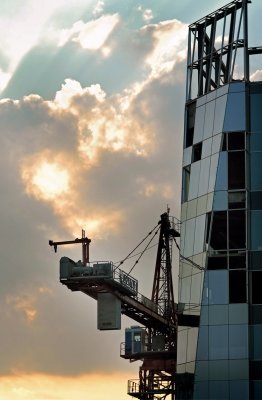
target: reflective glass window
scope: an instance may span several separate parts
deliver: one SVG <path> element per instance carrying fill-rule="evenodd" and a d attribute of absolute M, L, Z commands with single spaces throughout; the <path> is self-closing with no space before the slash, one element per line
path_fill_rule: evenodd
<path fill-rule="evenodd" d="M 252 351 L 252 358 L 255 360 L 261 360 L 262 358 L 262 325 L 253 325 L 255 326 L 251 326 L 251 341 L 252 347 L 251 345 Z"/>
<path fill-rule="evenodd" d="M 208 275 L 208 292 L 209 304 L 228 304 L 228 271 L 221 270 L 217 270 L 215 271 L 209 271 L 205 273 Z"/>
<path fill-rule="evenodd" d="M 229 325 L 229 358 L 234 359 L 243 359 L 248 358 L 248 325 Z"/>
<path fill-rule="evenodd" d="M 229 364 L 228 360 L 210 360 L 209 363 L 209 379 L 212 380 L 220 381 L 223 380 L 228 380 L 229 376 Z"/>
<path fill-rule="evenodd" d="M 205 105 L 199 107 L 198 106 L 196 110 L 195 123 L 194 138 L 193 143 L 197 143 L 203 140 L 204 125 L 205 113 Z"/>
<path fill-rule="evenodd" d="M 186 221 L 186 232 L 184 248 L 184 256 L 187 257 L 193 255 L 194 244 L 195 228 L 195 220 L 193 217 L 193 219 Z"/>
<path fill-rule="evenodd" d="M 186 277 L 180 280 L 181 284 L 180 301 L 182 303 L 184 303 L 189 304 L 190 300 L 191 282 L 191 276 L 187 277 Z"/>
<path fill-rule="evenodd" d="M 195 382 L 194 387 L 194 400 L 206 400 L 210 399 L 208 391 L 208 381 L 205 381 L 201 382 Z"/>
<path fill-rule="evenodd" d="M 251 274 L 251 282 L 252 288 L 251 292 L 252 304 L 262 304 L 262 292 L 261 288 L 262 278 L 262 271 L 253 271 Z"/>
<path fill-rule="evenodd" d="M 219 135 L 213 136 L 212 147 L 212 154 L 216 153 L 220 151 L 221 147 L 222 134 L 217 134 Z"/>
<path fill-rule="evenodd" d="M 200 174 L 199 183 L 199 188 L 198 195 L 199 197 L 207 193 L 208 191 L 209 178 L 210 162 L 210 157 L 201 160 Z"/>
<path fill-rule="evenodd" d="M 177 360 L 178 364 L 182 364 L 186 362 L 187 346 L 188 329 L 182 328 L 182 329 L 178 331 L 178 337 L 177 356 Z"/>
<path fill-rule="evenodd" d="M 246 129 L 245 112 L 245 92 L 242 92 L 238 93 L 232 93 L 228 94 L 228 98 L 227 103 L 223 130 L 227 132 L 234 131 L 243 131 Z"/>
<path fill-rule="evenodd" d="M 196 104 L 196 102 L 193 102 L 187 106 L 186 114 L 187 116 L 186 135 L 185 141 L 186 147 L 188 147 L 192 145 L 193 141 L 194 130 L 195 122 Z"/>
<path fill-rule="evenodd" d="M 192 163 L 200 160 L 202 155 L 202 142 L 201 142 L 199 143 L 198 143 L 194 145 L 193 144 L 192 155 Z"/>
<path fill-rule="evenodd" d="M 202 290 L 202 280 L 203 282 L 202 274 L 197 272 L 192 275 L 192 277 L 191 294 L 190 299 L 190 303 L 193 304 L 200 304 L 201 300 Z"/>
<path fill-rule="evenodd" d="M 244 270 L 235 270 L 237 271 L 232 270 L 234 271 L 229 271 L 229 302 L 232 303 L 244 303 L 247 301 L 246 288 L 246 271 Z"/>
<path fill-rule="evenodd" d="M 251 361 L 250 364 L 250 379 L 253 380 L 262 380 L 262 361 Z"/>
<path fill-rule="evenodd" d="M 253 395 L 252 400 L 261 400 L 262 398 L 262 381 L 254 381 L 253 384 Z"/>
<path fill-rule="evenodd" d="M 246 196 L 246 195 L 245 191 L 239 191 L 235 192 L 229 192 L 228 195 L 228 205 L 229 209 L 234 209 L 245 208 Z"/>
<path fill-rule="evenodd" d="M 228 195 L 227 191 L 216 191 L 214 194 L 214 198 L 213 209 L 214 211 L 227 210 L 228 204 Z"/>
<path fill-rule="evenodd" d="M 197 345 L 197 360 L 208 360 L 208 326 L 203 326 L 199 328 L 198 340 Z"/>
<path fill-rule="evenodd" d="M 213 400 L 223 400 L 228 399 L 229 395 L 229 382 L 227 381 L 210 381 L 209 388 L 209 398 Z"/>
<path fill-rule="evenodd" d="M 262 133 L 260 132 L 258 133 L 252 133 L 250 136 L 250 147 L 251 151 L 262 151 Z"/>
<path fill-rule="evenodd" d="M 262 127 L 261 110 L 262 98 L 262 94 L 252 94 L 251 97 L 251 104 L 250 108 L 251 118 L 251 131 L 254 132 L 258 131 L 262 131 Z"/>
<path fill-rule="evenodd" d="M 207 207 L 206 208 L 207 204 L 207 195 L 203 195 L 205 196 L 198 197 L 197 202 L 197 215 L 200 215 L 206 213 Z"/>
<path fill-rule="evenodd" d="M 227 269 L 228 263 L 227 255 L 224 254 L 224 253 L 213 256 L 209 256 L 208 258 L 207 269 L 210 270 Z"/>
<path fill-rule="evenodd" d="M 210 138 L 205 140 L 204 140 L 202 144 L 202 158 L 203 158 L 207 157 L 211 155 L 212 145 L 212 138 Z"/>
<path fill-rule="evenodd" d="M 260 251 L 254 251 L 249 253 L 250 258 L 250 262 L 251 268 L 255 270 L 259 270 L 262 269 L 262 252 Z"/>
<path fill-rule="evenodd" d="M 215 108 L 214 127 L 214 135 L 223 131 L 223 126 L 224 122 L 226 105 L 227 101 L 227 95 L 219 97 L 216 100 Z"/>
<path fill-rule="evenodd" d="M 241 324 L 248 323 L 248 304 L 229 304 L 229 324 Z"/>
<path fill-rule="evenodd" d="M 262 211 L 251 211 L 251 246 L 252 250 L 256 250 L 261 251 L 262 249 Z"/>
<path fill-rule="evenodd" d="M 199 182 L 200 170 L 200 165 L 201 161 L 200 161 L 193 163 L 191 166 L 190 182 L 189 189 L 188 200 L 191 200 L 197 197 L 198 195 Z"/>
<path fill-rule="evenodd" d="M 192 328 L 188 330 L 188 336 L 187 355 L 187 362 L 194 361 L 196 358 L 197 343 L 198 335 L 198 328 Z"/>
<path fill-rule="evenodd" d="M 230 83 L 229 87 L 229 91 L 230 93 L 235 92 L 240 92 L 245 91 L 245 83 L 243 82 L 232 82 L 234 83 Z"/>
<path fill-rule="evenodd" d="M 227 359 L 228 357 L 228 325 L 223 325 L 225 326 L 209 326 L 209 358 L 214 360 L 219 359 Z"/>
<path fill-rule="evenodd" d="M 250 154 L 251 170 L 251 190 L 255 191 L 258 190 L 262 190 L 262 176 L 261 172 L 262 168 L 262 154 L 258 152 L 254 152 Z"/>
<path fill-rule="evenodd" d="M 219 155 L 219 159 L 217 171 L 216 181 L 215 190 L 227 190 L 228 188 L 228 179 L 227 181 L 228 173 L 228 160 L 227 156 L 228 156 L 227 152 L 221 152 Z"/>
<path fill-rule="evenodd" d="M 230 384 L 230 400 L 248 400 L 250 399 L 249 392 L 249 382 L 247 381 L 231 381 Z"/>
<path fill-rule="evenodd" d="M 187 165 L 191 164 L 192 150 L 192 146 L 189 147 L 184 149 L 183 156 L 183 166 L 187 166 Z"/>
<path fill-rule="evenodd" d="M 208 322 L 209 306 L 202 306 L 201 308 L 200 321 L 200 325 L 208 325 Z"/>
<path fill-rule="evenodd" d="M 250 195 L 250 200 L 251 204 L 250 205 L 252 210 L 258 210 L 262 209 L 262 191 L 259 191 L 255 192 L 251 192 Z M 262 156 L 262 153 L 261 154 Z"/>
<path fill-rule="evenodd" d="M 245 152 L 243 151 L 238 151 L 236 152 L 229 152 L 228 155 L 228 190 L 233 189 L 231 190 L 237 189 L 241 189 L 245 188 Z"/>
<path fill-rule="evenodd" d="M 215 187 L 217 171 L 218 161 L 219 154 L 218 153 L 212 156 L 211 157 L 210 169 L 209 182 L 208 192 L 210 192 L 214 191 L 214 187 Z M 227 189 L 226 187 L 225 191 Z"/>
<path fill-rule="evenodd" d="M 197 201 L 197 199 L 195 199 L 190 201 L 186 204 L 188 204 L 187 209 L 187 219 L 190 219 L 196 217 Z"/>
<path fill-rule="evenodd" d="M 245 133 L 243 132 L 236 132 L 228 134 L 228 150 L 244 150 L 245 148 Z"/>
<path fill-rule="evenodd" d="M 223 325 L 228 324 L 228 305 L 210 305 L 209 308 L 209 325 Z"/>
<path fill-rule="evenodd" d="M 213 212 L 213 221 L 211 227 L 211 232 L 210 245 L 211 249 L 218 250 L 227 249 L 227 213 L 228 212 L 224 211 Z"/>
<path fill-rule="evenodd" d="M 209 362 L 207 361 L 196 361 L 196 366 L 195 381 L 207 381 L 208 379 L 208 366 Z"/>
<path fill-rule="evenodd" d="M 188 166 L 183 168 L 182 181 L 182 202 L 184 202 L 188 201 L 188 197 L 190 185 L 190 178 L 191 166 Z"/>
<path fill-rule="evenodd" d="M 208 138 L 212 136 L 213 132 L 214 118 L 215 105 L 215 101 L 214 100 L 209 102 L 206 105 L 206 109 L 204 127 L 204 131 L 203 140 Z"/>
<path fill-rule="evenodd" d="M 244 251 L 230 251 L 229 254 L 229 268 L 232 269 L 242 269 L 246 268 L 246 252 Z"/>
<path fill-rule="evenodd" d="M 246 246 L 246 215 L 244 210 L 240 210 L 238 211 L 231 211 L 228 213 L 229 219 L 229 248 L 232 249 L 238 249 L 245 248 Z"/>
<path fill-rule="evenodd" d="M 229 87 L 229 85 L 227 84 L 221 87 L 216 90 L 217 98 L 224 95 L 228 93 Z"/>
<path fill-rule="evenodd" d="M 246 360 L 229 360 L 229 376 L 230 380 L 237 380 L 248 379 L 249 377 L 249 363 L 248 359 L 244 359 Z"/>
<path fill-rule="evenodd" d="M 250 313 L 251 323 L 254 324 L 262 324 L 262 305 L 252 305 L 250 308 Z"/>

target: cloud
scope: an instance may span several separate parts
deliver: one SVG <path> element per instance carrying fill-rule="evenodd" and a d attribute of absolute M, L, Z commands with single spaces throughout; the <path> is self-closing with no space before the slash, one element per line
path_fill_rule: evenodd
<path fill-rule="evenodd" d="M 261 81 L 262 79 L 262 70 L 256 70 L 255 72 L 251 74 L 250 79 L 252 81 Z"/>
<path fill-rule="evenodd" d="M 112 15 L 103 15 L 97 19 L 85 23 L 82 21 L 78 21 L 74 23 L 71 29 L 63 29 L 60 34 L 59 46 L 64 46 L 67 42 L 71 41 L 77 43 L 84 49 L 92 50 L 96 50 L 100 49 L 104 46 L 110 35 L 115 28 L 119 24 L 120 19 L 118 14 L 114 14 Z"/>

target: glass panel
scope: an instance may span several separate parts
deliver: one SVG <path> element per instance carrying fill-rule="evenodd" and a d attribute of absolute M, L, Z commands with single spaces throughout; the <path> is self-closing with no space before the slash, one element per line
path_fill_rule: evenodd
<path fill-rule="evenodd" d="M 223 325 L 228 324 L 228 306 L 226 305 L 210 305 L 209 308 L 209 325 Z"/>
<path fill-rule="evenodd" d="M 206 273 L 208 276 L 208 286 L 209 304 L 228 304 L 228 271 L 218 270 L 216 271 L 207 271 Z"/>
<path fill-rule="evenodd" d="M 250 99 L 251 104 L 250 108 L 251 118 L 251 130 L 252 132 L 257 131 L 262 131 L 262 127 L 261 110 L 262 98 L 262 94 L 254 94 L 252 95 L 251 96 L 251 101 Z"/>
<path fill-rule="evenodd" d="M 181 284 L 181 288 L 180 301 L 182 303 L 186 303 L 187 305 L 190 301 L 191 282 L 191 276 L 189 277 L 187 277 L 180 280 Z"/>
<path fill-rule="evenodd" d="M 178 337 L 177 356 L 177 362 L 178 364 L 182 364 L 186 362 L 187 345 L 188 329 L 183 328 L 184 329 L 180 330 L 181 328 L 178 328 Z"/>
<path fill-rule="evenodd" d="M 182 222 L 186 219 L 187 209 L 187 204 L 188 204 L 186 201 L 185 203 L 181 205 L 181 215 L 180 219 L 181 217 L 181 222 Z"/>
<path fill-rule="evenodd" d="M 186 221 L 186 234 L 185 238 L 184 255 L 186 257 L 193 255 L 194 244 L 195 226 L 195 219 L 191 219 L 191 220 Z"/>
<path fill-rule="evenodd" d="M 242 192 L 229 192 L 228 195 L 229 209 L 234 209 L 245 208 L 246 193 L 241 191 Z"/>
<path fill-rule="evenodd" d="M 206 215 L 202 215 L 196 218 L 195 232 L 194 247 L 194 254 L 202 253 L 204 249 L 205 228 L 206 219 Z"/>
<path fill-rule="evenodd" d="M 247 379 L 248 379 L 249 375 L 249 362 L 246 358 L 246 360 L 230 360 L 229 363 L 229 374 L 230 380 Z"/>
<path fill-rule="evenodd" d="M 232 270 L 234 271 L 229 271 L 229 302 L 232 303 L 244 303 L 247 301 L 246 288 L 246 271 L 244 270 L 236 271 Z"/>
<path fill-rule="evenodd" d="M 188 147 L 192 145 L 193 141 L 194 130 L 195 122 L 196 104 L 196 102 L 193 102 L 187 106 L 186 115 L 187 115 L 187 119 L 186 134 L 185 143 L 186 147 Z"/>
<path fill-rule="evenodd" d="M 252 269 L 256 270 L 256 269 L 260 270 L 262 267 L 262 252 L 260 251 L 249 252 L 250 256 L 250 263 L 252 267 Z"/>
<path fill-rule="evenodd" d="M 245 133 L 243 132 L 233 132 L 235 133 L 228 134 L 228 150 L 244 150 L 245 148 Z"/>
<path fill-rule="evenodd" d="M 248 305 L 246 304 L 230 304 L 229 307 L 229 324 L 239 324 L 248 323 Z"/>
<path fill-rule="evenodd" d="M 193 144 L 192 155 L 192 163 L 197 161 L 201 160 L 202 152 L 202 142 L 198 143 L 194 145 Z"/>
<path fill-rule="evenodd" d="M 192 200 L 188 202 L 187 213 L 187 219 L 190 219 L 196 217 L 197 200 L 198 199 L 193 199 L 195 200 Z"/>
<path fill-rule="evenodd" d="M 262 358 L 262 325 L 254 325 L 256 326 L 251 326 L 251 341 L 252 355 L 251 355 L 254 360 L 261 360 Z"/>
<path fill-rule="evenodd" d="M 207 195 L 206 195 L 199 197 L 197 200 L 197 215 L 200 215 L 206 213 L 207 197 Z"/>
<path fill-rule="evenodd" d="M 229 88 L 229 92 L 238 92 L 245 91 L 245 83 L 243 82 L 232 82 L 234 83 L 230 83 Z"/>
<path fill-rule="evenodd" d="M 253 395 L 252 400 L 261 400 L 262 398 L 262 381 L 254 381 L 253 384 Z"/>
<path fill-rule="evenodd" d="M 187 165 L 191 164 L 192 150 L 192 146 L 189 147 L 184 149 L 183 154 L 183 166 L 187 166 Z"/>
<path fill-rule="evenodd" d="M 226 152 L 221 152 L 219 155 L 219 159 L 217 172 L 216 181 L 215 190 L 227 190 L 228 186 L 227 178 L 228 176 L 228 158 L 227 160 L 228 153 Z"/>
<path fill-rule="evenodd" d="M 214 193 L 209 193 L 207 199 L 207 208 L 206 212 L 210 212 L 212 210 L 213 204 L 213 199 Z M 212 156 L 211 158 L 211 164 L 212 162 Z M 210 171 L 210 175 L 211 177 L 211 173 Z M 211 166 L 212 168 L 212 163 Z"/>
<path fill-rule="evenodd" d="M 197 143 L 203 140 L 204 125 L 205 111 L 205 105 L 202 106 L 197 108 L 196 110 L 195 123 L 194 138 L 193 143 Z"/>
<path fill-rule="evenodd" d="M 227 255 L 224 254 L 224 253 L 213 256 L 209 256 L 208 258 L 208 262 L 207 269 L 210 270 L 227 269 L 228 263 Z"/>
<path fill-rule="evenodd" d="M 226 105 L 227 101 L 227 95 L 226 95 L 216 99 L 215 113 L 214 124 L 214 135 L 223 131 L 223 126 L 224 122 Z"/>
<path fill-rule="evenodd" d="M 193 304 L 200 304 L 201 300 L 202 292 L 202 287 L 203 279 L 201 271 L 193 274 L 192 276 L 191 295 L 190 299 L 190 303 Z"/>
<path fill-rule="evenodd" d="M 189 191 L 188 200 L 191 200 L 197 197 L 198 195 L 199 181 L 200 169 L 200 165 L 201 161 L 198 161 L 191 165 L 191 171 L 190 184 Z"/>
<path fill-rule="evenodd" d="M 225 85 L 220 88 L 216 90 L 217 98 L 228 93 L 229 87 L 229 85 L 225 84 L 227 85 Z"/>
<path fill-rule="evenodd" d="M 214 360 L 219 359 L 227 359 L 228 357 L 228 325 L 223 325 L 225 326 L 209 326 L 209 358 Z"/>
<path fill-rule="evenodd" d="M 262 324 L 262 305 L 254 305 L 252 306 L 251 307 L 250 314 L 251 320 L 250 324 Z"/>
<path fill-rule="evenodd" d="M 228 155 L 228 190 L 233 189 L 231 190 L 237 189 L 241 189 L 245 188 L 245 152 L 243 151 L 238 151 L 236 152 L 229 152 Z"/>
<path fill-rule="evenodd" d="M 229 132 L 230 131 L 242 131 L 246 130 L 245 111 L 245 92 L 241 92 L 243 93 L 230 93 L 228 96 L 225 118 L 223 131 Z"/>
<path fill-rule="evenodd" d="M 212 142 L 212 138 L 210 138 L 208 139 L 204 141 L 203 140 L 202 149 L 202 158 L 203 158 L 207 157 L 211 155 Z"/>
<path fill-rule="evenodd" d="M 192 328 L 188 330 L 188 336 L 187 355 L 187 362 L 194 361 L 196 358 L 197 341 L 198 337 L 198 328 Z"/>
<path fill-rule="evenodd" d="M 208 325 L 208 312 L 209 306 L 202 306 L 201 308 L 200 321 L 200 325 Z"/>
<path fill-rule="evenodd" d="M 237 251 L 237 249 L 234 253 L 234 251 L 230 251 L 229 254 L 229 269 L 242 269 L 246 268 L 246 252 L 244 251 Z"/>
<path fill-rule="evenodd" d="M 202 381 L 204 382 L 196 382 L 194 385 L 194 400 L 206 400 L 210 399 L 208 393 L 208 382 L 206 381 Z"/>
<path fill-rule="evenodd" d="M 222 134 L 217 134 L 219 135 L 213 136 L 212 147 L 212 154 L 216 153 L 220 151 L 221 147 Z"/>
<path fill-rule="evenodd" d="M 198 196 L 201 196 L 207 193 L 208 191 L 209 178 L 210 162 L 210 157 L 209 157 L 202 160 L 201 161 L 200 176 L 199 183 L 199 187 Z"/>
<path fill-rule="evenodd" d="M 227 210 L 228 204 L 228 195 L 227 191 L 217 191 L 214 193 L 214 197 L 213 210 L 216 211 L 223 210 Z"/>
<path fill-rule="evenodd" d="M 217 360 L 215 361 L 210 361 L 209 364 L 209 379 L 212 380 L 228 380 L 229 376 L 229 364 L 228 360 Z"/>
<path fill-rule="evenodd" d="M 206 139 L 212 136 L 213 132 L 214 118 L 215 105 L 215 101 L 211 101 L 206 104 L 206 109 L 204 127 L 204 132 L 203 139 Z"/>
<path fill-rule="evenodd" d="M 229 382 L 227 381 L 210 381 L 209 388 L 209 398 L 213 400 L 225 400 L 229 398 Z"/>
<path fill-rule="evenodd" d="M 262 292 L 261 287 L 262 271 L 255 271 L 251 273 L 251 277 L 252 289 L 251 293 L 252 299 L 252 304 L 262 304 Z"/>
<path fill-rule="evenodd" d="M 208 360 L 208 328 L 207 326 L 203 326 L 199 328 L 198 342 L 197 345 L 197 360 Z"/>
<path fill-rule="evenodd" d="M 262 361 L 251 361 L 250 364 L 250 380 L 262 380 Z"/>
<path fill-rule="evenodd" d="M 231 381 L 230 384 L 230 400 L 248 400 L 250 399 L 249 392 L 249 382 L 247 381 Z"/>
<path fill-rule="evenodd" d="M 182 202 L 184 202 L 188 201 L 188 197 L 190 185 L 190 180 L 191 166 L 188 166 L 183 168 L 182 181 Z"/>
<path fill-rule="evenodd" d="M 259 192 L 251 192 L 250 195 L 251 205 L 251 209 L 255 210 L 259 210 L 262 209 L 262 191 L 257 191 Z"/>
<path fill-rule="evenodd" d="M 258 152 L 259 153 L 252 153 L 250 154 L 251 170 L 251 190 L 255 190 L 254 191 L 258 190 L 262 190 L 262 174 L 258 172 L 262 170 L 262 154 Z"/>
<path fill-rule="evenodd" d="M 257 250 L 261 251 L 262 249 L 262 211 L 251 211 L 251 246 L 252 250 Z"/>
<path fill-rule="evenodd" d="M 211 228 L 210 250 L 220 250 L 227 249 L 227 213 L 228 212 L 224 211 L 213 212 L 213 220 Z"/>
<path fill-rule="evenodd" d="M 248 358 L 248 325 L 229 325 L 229 358 L 234 359 L 241 359 Z"/>
<path fill-rule="evenodd" d="M 196 368 L 195 381 L 207 381 L 208 379 L 208 361 L 197 361 L 196 364 Z"/>
<path fill-rule="evenodd" d="M 219 154 L 218 153 L 212 156 L 211 157 L 210 169 L 209 184 L 208 192 L 210 192 L 214 191 L 215 184 L 216 180 L 217 171 L 218 161 Z"/>
<path fill-rule="evenodd" d="M 245 211 L 240 210 L 242 211 L 231 211 L 228 213 L 229 217 L 229 248 L 232 249 L 238 249 L 245 248 L 246 246 L 246 228 Z"/>
<path fill-rule="evenodd" d="M 252 133 L 250 136 L 250 147 L 251 151 L 262 151 L 262 133 L 260 132 L 258 133 Z"/>

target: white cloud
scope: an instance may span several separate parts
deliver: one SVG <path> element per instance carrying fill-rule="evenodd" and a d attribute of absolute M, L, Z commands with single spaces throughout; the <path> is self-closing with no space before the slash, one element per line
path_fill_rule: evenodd
<path fill-rule="evenodd" d="M 143 12 L 143 17 L 144 21 L 148 22 L 154 18 L 153 13 L 151 9 L 145 9 Z"/>
<path fill-rule="evenodd" d="M 74 23 L 71 29 L 63 29 L 60 34 L 59 46 L 63 46 L 66 43 L 70 41 L 74 42 L 79 43 L 82 48 L 92 50 L 97 50 L 103 47 L 112 32 L 120 21 L 120 18 L 118 14 L 111 15 L 104 15 L 98 18 L 99 19 L 92 20 L 86 23 L 82 21 L 78 21 Z"/>
<path fill-rule="evenodd" d="M 104 9 L 105 4 L 104 1 L 99 0 L 96 4 L 93 10 L 93 14 L 96 15 L 102 13 Z"/>
<path fill-rule="evenodd" d="M 262 81 L 262 70 L 256 70 L 255 72 L 251 74 L 250 79 L 252 81 Z"/>

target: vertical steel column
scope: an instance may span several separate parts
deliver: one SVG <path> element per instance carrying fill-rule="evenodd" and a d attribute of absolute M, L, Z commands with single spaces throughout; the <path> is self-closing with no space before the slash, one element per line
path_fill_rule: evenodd
<path fill-rule="evenodd" d="M 250 78 L 250 69 L 249 60 L 248 41 L 248 0 L 243 0 L 244 24 L 244 78 L 246 82 L 249 82 Z"/>

